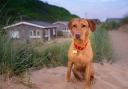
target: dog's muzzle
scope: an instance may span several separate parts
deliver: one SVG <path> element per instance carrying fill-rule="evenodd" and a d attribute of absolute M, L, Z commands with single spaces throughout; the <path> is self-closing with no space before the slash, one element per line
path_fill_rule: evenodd
<path fill-rule="evenodd" d="M 80 33 L 76 33 L 75 36 L 76 39 L 80 39 Z"/>

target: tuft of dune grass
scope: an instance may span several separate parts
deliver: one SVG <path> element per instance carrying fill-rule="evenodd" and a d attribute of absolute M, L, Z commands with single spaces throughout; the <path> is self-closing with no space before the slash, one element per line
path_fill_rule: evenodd
<path fill-rule="evenodd" d="M 94 61 L 96 62 L 100 62 L 104 60 L 104 59 L 107 60 L 112 60 L 113 56 L 113 52 L 111 46 L 110 40 L 108 34 L 108 30 L 107 30 L 103 27 L 102 26 L 98 26 L 95 32 L 93 34 L 92 32 L 91 39 L 92 46 L 94 53 Z"/>

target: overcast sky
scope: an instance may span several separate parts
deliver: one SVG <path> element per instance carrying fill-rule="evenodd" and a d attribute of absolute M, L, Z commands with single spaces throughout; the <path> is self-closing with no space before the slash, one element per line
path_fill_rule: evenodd
<path fill-rule="evenodd" d="M 98 18 L 102 20 L 105 20 L 107 18 L 118 18 L 122 17 L 126 15 L 128 15 L 128 0 L 43 0 L 41 1 L 46 1 L 50 4 L 51 4 L 63 7 L 70 11 L 73 14 L 75 14 L 83 18 L 83 17 L 86 18 L 84 17 L 89 18 Z"/>

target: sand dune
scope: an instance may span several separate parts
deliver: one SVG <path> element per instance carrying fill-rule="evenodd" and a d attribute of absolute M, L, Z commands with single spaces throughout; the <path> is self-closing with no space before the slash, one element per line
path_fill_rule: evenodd
<path fill-rule="evenodd" d="M 32 89 L 84 89 L 84 81 L 76 81 L 72 73 L 71 81 L 70 82 L 66 82 L 65 79 L 66 67 L 55 67 L 57 68 L 53 68 L 47 69 L 46 68 L 36 71 L 32 72 L 30 76 L 31 79 L 34 84 L 34 87 Z M 99 64 L 95 63 L 94 65 L 95 69 L 95 83 L 92 88 L 93 89 L 128 89 L 128 71 L 127 67 L 116 64 L 110 64 L 104 63 L 104 65 Z M 1 89 L 31 89 L 29 88 L 20 84 L 20 82 L 17 82 L 16 78 L 13 78 L 13 79 L 6 82 L 6 87 L 4 83 L 4 87 Z"/>
<path fill-rule="evenodd" d="M 66 82 L 65 79 L 66 67 L 55 67 L 57 68 L 43 69 L 32 73 L 31 78 L 32 76 L 32 81 L 37 85 L 39 89 L 83 89 L 84 87 L 84 81 L 76 81 L 76 80 L 72 74 L 72 77 L 70 82 Z M 128 89 L 128 71 L 126 67 L 119 66 L 115 64 L 111 65 L 106 63 L 103 65 L 98 64 L 94 64 L 95 66 L 95 72 L 96 70 L 95 79 L 95 84 L 94 84 L 92 89 Z M 121 67 L 123 68 L 118 68 Z M 38 73 L 38 77 L 37 75 Z"/>

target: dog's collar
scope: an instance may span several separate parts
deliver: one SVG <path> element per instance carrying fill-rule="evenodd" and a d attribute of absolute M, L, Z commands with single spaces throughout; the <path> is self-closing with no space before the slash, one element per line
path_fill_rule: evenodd
<path fill-rule="evenodd" d="M 84 43 L 84 47 L 83 45 L 82 47 L 77 45 L 77 44 L 74 43 L 74 47 L 78 50 L 81 51 L 85 49 L 88 43 L 87 41 L 85 45 Z"/>

